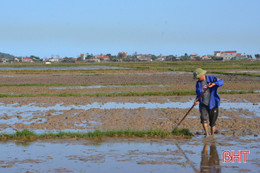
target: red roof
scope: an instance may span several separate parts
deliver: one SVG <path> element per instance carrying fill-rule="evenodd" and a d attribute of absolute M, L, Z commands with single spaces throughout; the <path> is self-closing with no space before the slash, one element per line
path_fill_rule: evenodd
<path fill-rule="evenodd" d="M 221 54 L 226 53 L 237 53 L 237 51 L 225 51 L 221 52 Z"/>
<path fill-rule="evenodd" d="M 24 57 L 24 59 L 31 59 L 31 57 Z"/>
<path fill-rule="evenodd" d="M 110 58 L 107 56 L 97 56 L 96 58 L 101 59 L 104 58 L 102 59 Z"/>

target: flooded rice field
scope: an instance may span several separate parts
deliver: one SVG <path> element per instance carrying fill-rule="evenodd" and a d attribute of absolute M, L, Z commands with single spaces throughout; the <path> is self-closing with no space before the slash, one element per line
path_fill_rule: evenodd
<path fill-rule="evenodd" d="M 92 131 L 98 129 L 104 130 L 136 128 L 138 130 L 154 128 L 163 128 L 170 130 L 183 115 L 187 109 L 191 107 L 193 103 L 193 99 L 189 96 L 155 97 L 142 97 L 100 98 L 72 97 L 62 98 L 56 97 L 22 98 L 12 98 L 4 99 L 0 99 L 0 109 L 1 113 L 0 126 L 0 131 L 9 133 L 24 129 L 29 129 L 38 132 L 43 132 L 72 131 Z M 234 101 L 224 98 L 221 104 L 221 111 L 219 117 L 220 121 L 234 121 L 243 123 L 244 119 L 252 121 L 251 125 L 257 124 L 253 122 L 260 119 L 260 101 L 257 95 L 248 96 L 252 101 L 245 99 Z M 187 124 L 183 123 L 183 127 L 188 128 L 195 131 L 200 129 L 200 125 L 194 126 L 196 123 L 191 122 L 195 118 L 199 119 L 198 105 L 187 118 Z M 190 122 L 193 127 L 190 127 Z"/>
<path fill-rule="evenodd" d="M 119 139 L 107 139 L 103 141 L 73 140 L 57 140 L 26 142 L 12 142 L 0 143 L 1 148 L 0 163 L 0 171 L 3 172 L 130 172 L 193 172 L 257 172 L 259 169 L 259 160 L 260 156 L 259 147 L 260 138 L 251 136 L 243 137 L 228 137 L 217 135 L 213 138 L 206 138 L 198 136 L 189 139 L 179 138 L 157 139 L 141 139 L 137 138 Z M 222 157 L 222 152 L 231 150 L 238 152 L 238 150 L 247 150 L 251 153 L 246 155 L 247 163 L 224 163 Z"/>
<path fill-rule="evenodd" d="M 223 95 L 217 127 L 218 133 L 213 137 L 204 138 L 199 118 L 199 112 L 197 106 L 179 127 L 190 129 L 195 136 L 188 138 L 179 137 L 146 139 L 136 138 L 111 138 L 91 140 L 77 139 L 72 139 L 25 141 L 9 141 L 0 143 L 2 151 L 0 157 L 0 172 L 125 172 L 223 172 L 256 172 L 260 166 L 259 162 L 260 156 L 259 150 L 260 98 L 258 94 L 248 95 L 238 98 L 233 95 Z M 182 96 L 160 97 L 125 97 L 107 98 L 85 97 L 68 97 L 64 98 L 54 97 L 19 98 L 0 98 L 0 108 L 1 112 L 0 129 L 2 133 L 13 133 L 18 130 L 27 129 L 37 133 L 54 132 L 86 132 L 96 130 L 112 130 L 129 129 L 142 130 L 157 129 L 172 130 L 184 115 L 192 103 L 193 96 Z M 250 151 L 246 163 L 231 162 L 223 163 L 223 151 L 241 150 Z"/>
<path fill-rule="evenodd" d="M 179 137 L 155 138 L 106 138 L 91 140 L 74 138 L 70 139 L 56 139 L 29 141 L 9 140 L 11 141 L 0 142 L 1 149 L 0 162 L 0 172 L 110 172 L 256 172 L 260 170 L 259 136 L 260 128 L 260 96 L 258 92 L 254 94 L 221 94 L 221 104 L 216 127 L 217 135 L 205 138 L 200 121 L 198 106 L 194 108 L 179 127 L 188 129 L 195 135 L 189 138 Z M 183 117 L 193 103 L 195 95 L 183 96 L 156 96 L 107 97 L 81 96 L 67 97 L 48 96 L 42 97 L 29 97 L 25 96 L 17 97 L 0 97 L 0 133 L 12 133 L 26 129 L 38 133 L 52 132 L 57 133 L 61 131 L 66 132 L 88 132 L 96 130 L 147 130 L 154 129 L 171 131 Z M 152 73 L 148 72 L 138 73 L 101 73 L 95 74 L 83 73 L 77 74 L 73 73 L 37 74 L 18 74 L 9 72 L 0 76 L 1 86 L 1 94 L 18 94 L 95 93 L 144 92 L 157 91 L 194 90 L 196 81 L 192 79 L 191 73 L 175 72 L 164 72 Z M 245 76 L 215 75 L 219 78 L 223 79 L 225 83 L 219 90 L 221 91 L 260 91 L 260 77 Z M 251 151 L 247 156 L 247 161 L 239 164 L 237 159 L 233 162 L 224 163 L 223 151 Z M 46 84 L 46 86 L 25 86 L 21 84 Z M 63 84 L 56 87 L 55 84 Z"/>

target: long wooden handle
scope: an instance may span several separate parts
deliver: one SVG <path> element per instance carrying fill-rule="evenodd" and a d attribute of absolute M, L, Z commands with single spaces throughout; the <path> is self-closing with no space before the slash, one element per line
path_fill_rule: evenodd
<path fill-rule="evenodd" d="M 193 103 L 193 105 L 188 111 L 182 119 L 176 126 L 174 129 L 175 131 L 177 128 L 182 122 L 193 108 L 195 105 Z"/>

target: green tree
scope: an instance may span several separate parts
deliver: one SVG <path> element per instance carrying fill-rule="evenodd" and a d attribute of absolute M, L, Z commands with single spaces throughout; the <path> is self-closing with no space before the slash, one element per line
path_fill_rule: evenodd
<path fill-rule="evenodd" d="M 16 56 L 5 53 L 1 53 L 0 51 L 0 58 L 10 58 L 8 59 L 12 58 L 10 59 L 15 58 L 19 58 L 17 57 Z"/>
<path fill-rule="evenodd" d="M 38 57 L 33 55 L 32 55 L 30 57 L 33 61 L 37 62 L 41 62 L 43 60 Z"/>
<path fill-rule="evenodd" d="M 90 59 L 94 57 L 94 55 L 92 54 L 87 54 L 86 59 Z"/>
<path fill-rule="evenodd" d="M 109 58 L 109 60 L 113 62 L 117 61 L 117 57 L 116 56 L 112 56 L 112 54 Z"/>
<path fill-rule="evenodd" d="M 151 55 L 151 58 L 153 61 L 157 59 L 158 58 L 154 55 Z"/>
<path fill-rule="evenodd" d="M 166 61 L 176 61 L 177 57 L 173 55 L 170 55 L 166 57 Z"/>
<path fill-rule="evenodd" d="M 180 57 L 180 60 L 183 61 L 189 60 L 190 58 L 186 52 L 184 55 Z"/>
<path fill-rule="evenodd" d="M 218 57 L 214 56 L 213 55 L 212 60 L 217 61 L 222 61 L 223 59 L 223 57 Z"/>

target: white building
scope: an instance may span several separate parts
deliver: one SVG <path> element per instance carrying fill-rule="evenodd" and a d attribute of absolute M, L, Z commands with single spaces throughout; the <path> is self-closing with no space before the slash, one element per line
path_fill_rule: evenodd
<path fill-rule="evenodd" d="M 237 56 L 241 56 L 241 53 L 237 53 L 237 51 L 220 51 L 222 52 L 218 51 L 215 51 L 214 53 L 216 57 L 222 57 L 224 62 L 226 60 L 231 60 L 235 58 Z"/>

